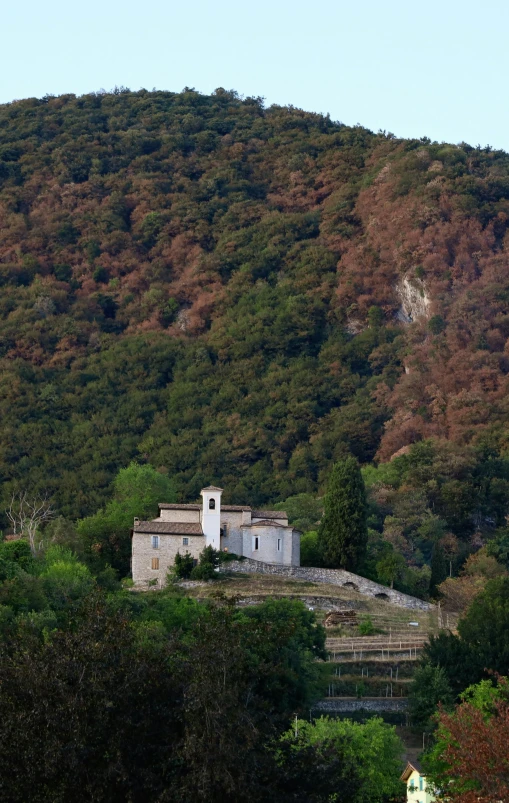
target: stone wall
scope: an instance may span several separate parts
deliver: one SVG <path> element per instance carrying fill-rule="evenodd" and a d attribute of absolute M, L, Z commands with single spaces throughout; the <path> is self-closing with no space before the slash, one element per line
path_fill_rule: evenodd
<path fill-rule="evenodd" d="M 134 532 L 132 543 L 132 576 L 136 585 L 143 587 L 156 580 L 159 587 L 165 586 L 168 570 L 174 566 L 174 562 L 177 552 L 183 555 L 187 552 L 197 560 L 205 545 L 205 540 L 203 536 L 188 536 L 159 534 L 159 548 L 152 548 L 151 534 Z M 159 559 L 159 569 L 152 569 L 152 561 L 155 557 Z M 183 544 L 184 537 L 188 539 L 188 545 Z"/>
<path fill-rule="evenodd" d="M 232 561 L 222 565 L 219 571 L 228 572 L 257 573 L 280 576 L 293 579 L 344 587 L 364 595 L 384 600 L 400 607 L 418 610 L 432 610 L 436 607 L 429 603 L 389 588 L 370 580 L 344 570 L 328 569 L 294 566 L 284 566 L 248 559 L 241 561 Z"/>
<path fill-rule="evenodd" d="M 296 595 L 292 593 L 292 597 L 301 601 L 311 610 L 323 610 L 328 612 L 335 611 L 354 611 L 365 612 L 369 611 L 368 602 L 361 599 L 357 600 L 343 600 L 333 597 L 329 597 L 309 595 Z M 238 606 L 252 606 L 260 604 L 269 598 L 274 599 L 282 599 L 288 596 L 284 594 L 257 594 L 249 596 L 242 596 L 237 603 Z"/>
<path fill-rule="evenodd" d="M 408 699 L 403 697 L 382 698 L 362 698 L 358 699 L 346 698 L 336 698 L 323 700 L 315 704 L 313 710 L 321 714 L 366 711 L 376 713 L 406 711 L 408 707 Z"/>
<path fill-rule="evenodd" d="M 160 518 L 156 520 L 183 523 L 201 523 L 201 509 L 160 509 Z"/>

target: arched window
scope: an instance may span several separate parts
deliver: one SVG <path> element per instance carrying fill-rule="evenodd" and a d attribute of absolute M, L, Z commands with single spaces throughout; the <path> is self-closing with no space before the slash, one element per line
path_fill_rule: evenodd
<path fill-rule="evenodd" d="M 209 508 L 210 510 L 214 510 L 215 508 L 215 498 L 214 500 L 213 498 L 209 500 Z"/>

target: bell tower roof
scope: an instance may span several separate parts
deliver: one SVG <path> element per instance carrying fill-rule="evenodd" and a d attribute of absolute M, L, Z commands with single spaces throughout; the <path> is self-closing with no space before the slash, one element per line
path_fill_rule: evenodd
<path fill-rule="evenodd" d="M 223 490 L 224 489 L 214 486 L 209 486 L 202 489 L 201 493 L 206 492 L 222 492 Z"/>

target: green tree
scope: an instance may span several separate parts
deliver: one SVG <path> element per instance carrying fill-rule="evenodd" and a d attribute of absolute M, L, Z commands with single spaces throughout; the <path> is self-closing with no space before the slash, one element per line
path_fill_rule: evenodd
<path fill-rule="evenodd" d="M 447 563 L 444 551 L 440 543 L 436 542 L 434 545 L 432 554 L 431 565 L 430 592 L 431 596 L 436 596 L 438 593 L 438 586 L 445 581 L 448 575 L 448 570 Z"/>
<path fill-rule="evenodd" d="M 322 566 L 322 557 L 319 545 L 319 537 L 317 531 L 311 531 L 303 534 L 300 543 L 300 562 L 301 566 L 318 567 Z"/>
<path fill-rule="evenodd" d="M 382 719 L 373 717 L 361 724 L 346 720 L 321 717 L 312 723 L 302 720 L 297 721 L 292 729 L 282 739 L 291 744 L 294 739 L 299 746 L 308 744 L 314 750 L 317 763 L 325 763 L 333 757 L 333 751 L 329 751 L 329 747 L 337 747 L 339 754 L 343 756 L 344 766 L 352 768 L 359 780 L 358 788 L 350 799 L 356 803 L 388 803 L 399 796 L 401 792 L 399 777 L 402 767 L 402 757 L 403 746 L 393 727 L 384 723 Z M 343 782 L 341 770 L 338 777 Z"/>
<path fill-rule="evenodd" d="M 454 696 L 446 672 L 442 667 L 433 665 L 428 663 L 418 667 L 415 671 L 409 693 L 409 707 L 412 724 L 430 729 L 432 725 L 432 718 L 436 713 L 439 703 L 445 708 L 450 708 L 454 702 Z"/>
<path fill-rule="evenodd" d="M 192 572 L 195 564 L 195 560 L 189 552 L 186 552 L 183 556 L 177 551 L 174 561 L 174 569 L 175 577 L 182 579 L 186 579 L 190 578 Z"/>
<path fill-rule="evenodd" d="M 435 789 L 447 789 L 447 799 L 454 803 L 488 803 L 508 800 L 509 793 L 509 776 L 507 768 L 507 748 L 509 737 L 509 685 L 506 677 L 498 676 L 496 687 L 491 679 L 469 687 L 461 696 L 460 702 L 452 712 L 441 709 L 437 716 L 437 728 L 433 745 L 423 759 L 427 775 Z"/>
<path fill-rule="evenodd" d="M 352 456 L 335 464 L 330 475 L 324 502 L 324 511 L 319 530 L 319 543 L 324 565 L 334 568 L 357 569 L 364 559 L 367 546 L 367 529 L 366 518 L 367 512 L 365 487 L 357 460 Z"/>
<path fill-rule="evenodd" d="M 494 671 L 503 674 L 509 665 L 509 577 L 504 576 L 489 581 L 483 591 L 473 599 L 465 615 L 458 622 L 458 635 L 443 633 L 436 637 L 432 637 L 423 654 L 423 660 L 444 668 L 451 687 L 457 696 L 468 686 L 486 678 L 486 672 Z"/>
<path fill-rule="evenodd" d="M 473 600 L 466 614 L 458 623 L 458 632 L 461 639 L 472 651 L 476 655 L 478 670 L 481 674 L 485 668 L 504 674 L 509 666 L 509 577 L 501 577 L 488 582 L 483 592 Z M 472 683 L 482 678 L 473 678 Z"/>
<path fill-rule="evenodd" d="M 52 546 L 45 552 L 45 566 L 40 576 L 43 583 L 43 587 L 51 608 L 55 610 L 62 610 L 68 605 L 84 598 L 91 592 L 95 585 L 94 580 L 87 566 L 79 562 L 71 551 L 59 546 Z"/>
<path fill-rule="evenodd" d="M 118 570 L 122 577 L 128 573 L 131 549 L 130 532 L 135 516 L 141 519 L 155 517 L 158 512 L 158 502 L 176 502 L 176 491 L 173 483 L 168 476 L 157 471 L 150 465 L 142 465 L 134 462 L 118 472 L 113 485 L 113 497 L 103 510 L 78 522 L 77 529 L 84 542 L 86 558 L 95 571 L 99 571 L 109 565 Z"/>
<path fill-rule="evenodd" d="M 92 800 L 131 801 L 155 800 L 171 784 L 176 770 L 176 743 L 183 729 L 176 719 L 178 681 L 166 669 L 168 651 L 140 650 L 135 643 L 135 633 L 124 613 L 109 614 L 100 598 L 92 595 L 80 611 L 69 614 L 65 627 L 44 640 L 29 632 L 22 632 L 2 653 L 0 671 L 0 797 L 13 803 L 27 802 L 63 803 L 72 799 L 80 803 Z"/>
<path fill-rule="evenodd" d="M 381 583 L 388 584 L 392 589 L 394 586 L 394 582 L 401 576 L 406 565 L 405 560 L 402 555 L 393 550 L 391 551 L 386 551 L 382 558 L 377 562 L 376 567 L 377 575 Z"/>
<path fill-rule="evenodd" d="M 316 528 L 319 522 L 323 509 L 322 500 L 315 498 L 312 494 L 306 493 L 301 493 L 296 495 L 288 497 L 284 502 L 279 503 L 274 506 L 274 510 L 282 510 L 286 512 L 288 516 L 289 522 L 292 526 L 304 533 Z"/>

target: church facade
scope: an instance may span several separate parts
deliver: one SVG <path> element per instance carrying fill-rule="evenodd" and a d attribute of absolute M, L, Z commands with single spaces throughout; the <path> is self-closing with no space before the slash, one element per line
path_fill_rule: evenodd
<path fill-rule="evenodd" d="M 300 533 L 289 525 L 287 514 L 281 511 L 254 510 L 249 506 L 221 505 L 222 488 L 210 486 L 201 490 L 202 504 L 159 504 L 159 517 L 150 521 L 141 521 L 135 518 L 132 537 L 132 575 L 135 585 L 165 585 L 167 572 L 173 567 L 176 554 L 189 553 L 196 560 L 206 546 L 265 562 L 283 565 L 300 566 Z"/>

